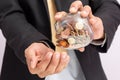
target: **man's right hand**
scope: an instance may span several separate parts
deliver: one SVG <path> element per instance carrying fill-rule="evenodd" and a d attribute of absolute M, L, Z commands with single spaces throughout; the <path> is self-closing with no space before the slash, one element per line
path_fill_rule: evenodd
<path fill-rule="evenodd" d="M 54 50 L 51 50 L 53 49 L 47 47 L 47 46 L 42 43 L 32 43 L 25 51 L 25 55 L 27 64 L 28 66 L 29 71 L 33 74 L 37 74 L 40 78 L 43 78 L 49 75 L 57 73 L 62 71 L 67 65 L 69 61 L 69 57 L 70 58 L 66 52 L 61 52 L 63 53 L 58 52 L 54 52 Z"/>

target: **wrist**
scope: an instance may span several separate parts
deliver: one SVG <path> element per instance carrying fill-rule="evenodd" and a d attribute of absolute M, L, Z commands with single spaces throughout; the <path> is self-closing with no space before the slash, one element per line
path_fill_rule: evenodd
<path fill-rule="evenodd" d="M 100 46 L 100 44 L 102 48 L 106 42 L 107 39 L 106 34 L 107 33 L 104 33 L 104 37 L 100 38 L 101 39 L 96 39 L 91 42 L 91 44 L 98 46 Z"/>
<path fill-rule="evenodd" d="M 92 40 L 96 41 L 100 41 L 105 39 L 105 33 L 103 31 L 103 34 L 99 37 Z"/>

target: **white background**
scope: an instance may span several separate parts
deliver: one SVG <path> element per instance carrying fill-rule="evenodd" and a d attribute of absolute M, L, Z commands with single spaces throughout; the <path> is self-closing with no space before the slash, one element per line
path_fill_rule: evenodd
<path fill-rule="evenodd" d="M 100 55 L 101 57 L 102 64 L 106 74 L 108 78 L 108 80 L 120 80 L 120 26 L 119 26 L 113 41 L 111 46 L 107 53 L 108 54 L 102 54 Z M 5 40 L 0 30 L 0 70 L 1 68 L 2 62 L 4 50 L 5 44 Z M 120 3 L 120 0 L 118 0 L 119 1 Z M 120 17 L 119 15 L 118 17 Z"/>

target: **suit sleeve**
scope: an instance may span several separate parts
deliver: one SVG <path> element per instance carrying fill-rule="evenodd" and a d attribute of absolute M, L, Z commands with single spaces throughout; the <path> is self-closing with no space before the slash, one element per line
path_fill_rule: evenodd
<path fill-rule="evenodd" d="M 120 16 L 119 18 L 120 14 L 120 7 L 119 3 L 115 0 L 91 0 L 90 5 L 92 7 L 93 13 L 94 15 L 101 18 L 103 22 L 104 28 L 106 35 L 106 42 L 103 47 L 99 46 L 95 46 L 98 51 L 101 52 L 107 52 L 107 51 L 109 48 L 113 40 L 114 36 L 119 24 L 120 24 Z"/>
<path fill-rule="evenodd" d="M 26 19 L 23 11 L 19 5 L 18 0 L 0 0 L 0 27 L 2 31 L 4 36 L 5 36 L 7 43 L 14 51 L 16 55 L 21 61 L 25 63 L 24 51 L 31 43 L 41 41 L 47 41 L 51 46 L 52 48 L 53 46 L 53 44 L 42 34 L 38 31 L 29 23 L 28 23 Z"/>

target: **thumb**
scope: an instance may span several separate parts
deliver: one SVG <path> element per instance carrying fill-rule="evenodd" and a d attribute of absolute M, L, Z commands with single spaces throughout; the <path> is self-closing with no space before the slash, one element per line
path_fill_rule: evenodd
<path fill-rule="evenodd" d="M 38 56 L 35 55 L 37 54 L 33 51 L 31 51 L 30 54 L 30 63 L 29 63 L 31 68 L 34 69 L 36 66 L 38 62 Z"/>
<path fill-rule="evenodd" d="M 92 26 L 96 26 L 95 25 L 97 21 L 97 18 L 96 17 L 92 17 L 89 21 Z"/>
<path fill-rule="evenodd" d="M 34 58 L 33 56 L 30 62 L 30 66 L 33 70 L 35 68 L 38 62 L 38 58 L 34 56 Z"/>

